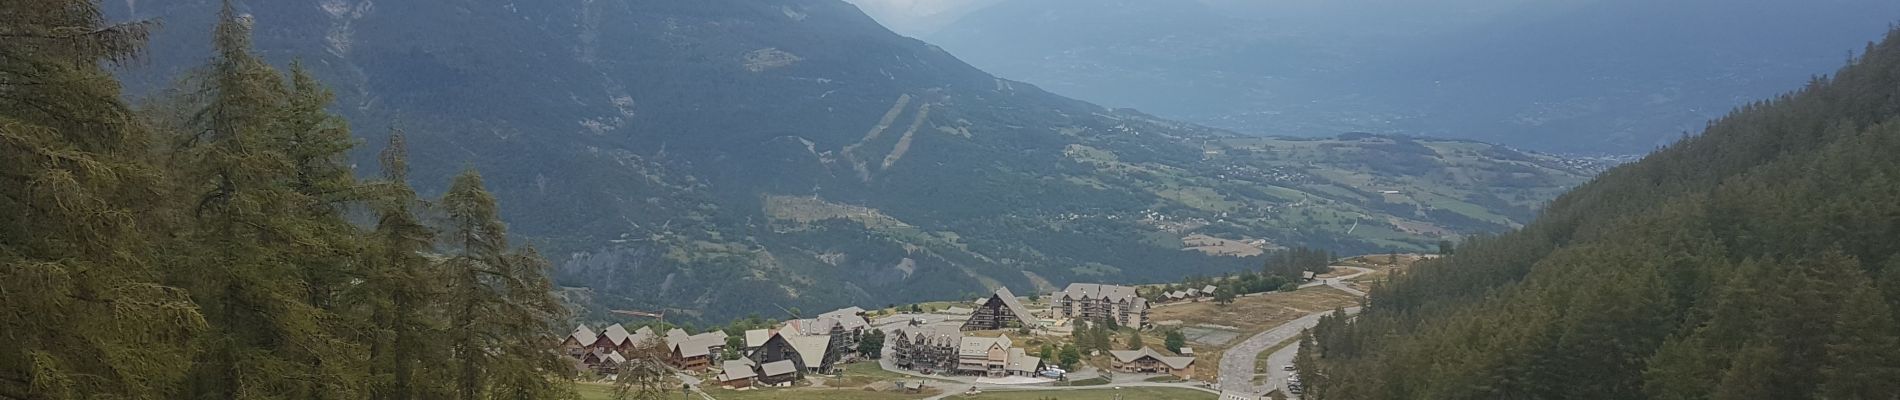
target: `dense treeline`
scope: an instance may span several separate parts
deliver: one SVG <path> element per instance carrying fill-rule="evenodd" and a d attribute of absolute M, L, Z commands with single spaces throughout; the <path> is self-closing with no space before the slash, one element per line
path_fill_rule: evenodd
<path fill-rule="evenodd" d="M 1817 78 L 1798 92 L 1742 108 L 1709 126 L 1705 133 L 1658 151 L 1639 163 L 1618 168 L 1552 203 L 1537 222 L 1515 233 L 1470 240 L 1445 259 L 1425 262 L 1372 291 L 1370 307 L 1356 319 L 1328 318 L 1314 329 L 1300 360 L 1313 399 L 1555 398 L 1684 399 L 1892 399 L 1900 397 L 1900 243 L 1900 125 L 1900 30 L 1830 78 Z"/>
<path fill-rule="evenodd" d="M 1191 276 L 1175 284 L 1142 288 L 1138 289 L 1142 297 L 1154 302 L 1167 301 L 1166 293 L 1203 288 L 1210 285 L 1216 286 L 1217 292 L 1208 294 L 1223 304 L 1231 301 L 1235 296 L 1281 290 L 1294 290 L 1305 272 L 1322 273 L 1329 272 L 1336 255 L 1328 251 L 1305 247 L 1269 251 L 1257 258 L 1263 260 L 1259 271 L 1246 271 L 1219 277 Z"/>
<path fill-rule="evenodd" d="M 546 262 L 531 249 L 510 246 L 494 200 L 473 171 L 456 178 L 444 198 L 425 204 L 407 184 L 403 135 L 396 131 L 382 154 L 382 180 L 359 181 L 343 154 L 355 145 L 345 122 L 326 111 L 332 94 L 299 67 L 284 74 L 250 53 L 249 22 L 226 7 L 213 37 L 216 55 L 175 91 L 141 112 L 126 106 L 106 65 L 136 59 L 149 23 L 107 24 L 91 0 L 45 0 L 0 2 L 0 311 L 0 399 L 120 398 L 514 399 L 571 397 L 569 364 L 552 350 L 564 310 L 551 296 Z"/>

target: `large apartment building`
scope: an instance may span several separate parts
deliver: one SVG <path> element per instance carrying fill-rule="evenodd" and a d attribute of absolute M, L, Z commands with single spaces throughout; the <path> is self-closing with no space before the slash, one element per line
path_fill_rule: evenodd
<path fill-rule="evenodd" d="M 923 327 L 903 327 L 892 331 L 885 344 L 890 348 L 889 355 L 897 367 L 929 373 L 954 371 L 957 367 L 958 355 L 963 334 L 955 329 Z"/>
<path fill-rule="evenodd" d="M 974 310 L 969 320 L 960 328 L 965 331 L 976 330 L 993 330 L 1034 327 L 1037 320 L 1006 287 L 997 289 L 995 293 Z"/>
<path fill-rule="evenodd" d="M 1052 294 L 1053 304 L 1053 313 L 1059 317 L 1100 322 L 1112 321 L 1123 326 L 1140 327 L 1148 323 L 1148 305 L 1146 300 L 1138 295 L 1134 287 L 1105 284 L 1072 283 L 1065 290 Z"/>

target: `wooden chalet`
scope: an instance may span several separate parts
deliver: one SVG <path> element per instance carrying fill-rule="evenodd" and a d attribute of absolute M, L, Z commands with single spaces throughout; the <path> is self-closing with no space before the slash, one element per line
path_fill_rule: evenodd
<path fill-rule="evenodd" d="M 669 361 L 676 368 L 687 371 L 702 372 L 711 368 L 715 357 L 723 349 L 725 342 L 725 335 L 716 331 L 694 335 L 680 335 L 668 337 Z"/>
<path fill-rule="evenodd" d="M 563 352 L 571 357 L 579 358 L 588 353 L 588 348 L 593 345 L 598 341 L 598 335 L 587 326 L 585 324 L 581 324 L 569 335 L 563 341 L 561 347 Z"/>
<path fill-rule="evenodd" d="M 582 355 L 579 361 L 581 365 L 598 373 L 604 375 L 609 375 L 618 373 L 619 366 L 628 360 L 618 352 L 608 349 L 595 349 Z"/>
<path fill-rule="evenodd" d="M 762 364 L 756 379 L 760 384 L 769 385 L 775 385 L 788 384 L 802 378 L 803 374 L 803 368 L 798 367 L 794 361 L 788 359 Z"/>
<path fill-rule="evenodd" d="M 1156 373 L 1169 374 L 1184 378 L 1192 375 L 1195 357 L 1168 356 L 1156 351 L 1149 347 L 1145 347 L 1139 350 L 1118 350 L 1110 351 L 1113 360 L 1113 367 L 1116 371 L 1130 373 Z"/>
<path fill-rule="evenodd" d="M 723 362 L 722 371 L 717 378 L 721 385 L 731 388 L 743 388 L 752 386 L 753 382 L 757 380 L 759 375 L 754 369 L 752 364 L 743 359 L 741 360 L 728 360 Z"/>

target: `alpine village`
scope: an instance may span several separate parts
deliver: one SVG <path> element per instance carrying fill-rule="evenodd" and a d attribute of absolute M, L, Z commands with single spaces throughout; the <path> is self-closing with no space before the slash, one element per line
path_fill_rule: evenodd
<path fill-rule="evenodd" d="M 985 72 L 994 66 L 1056 70 L 1050 87 L 1125 75 L 1131 89 L 1219 86 L 1252 67 L 1185 74 L 1145 69 L 1171 63 L 1063 65 L 1100 53 L 1227 62 L 1258 46 L 1281 58 L 1336 57 L 1341 66 L 1298 67 L 1300 73 L 1412 72 L 1414 62 L 1366 56 L 1362 42 L 1397 41 L 1391 30 L 1507 15 L 1533 20 L 1403 32 L 1484 32 L 1474 46 L 1509 45 L 1529 31 L 1582 41 L 1621 23 L 1651 23 L 1646 40 L 1531 46 L 1607 52 L 1664 41 L 1742 40 L 1626 15 L 1747 14 L 1754 5 L 1596 0 L 1558 3 L 1458 0 L 1429 16 L 1364 15 L 1408 21 L 1348 39 L 1303 36 L 1315 21 L 1240 18 L 1246 12 L 1341 8 L 1328 2 L 1108 2 L 1056 0 L 511 0 L 0 0 L 0 400 L 146 399 L 749 400 L 1823 399 L 1900 400 L 1900 149 L 1900 27 L 1824 65 L 1837 71 L 1787 83 L 1786 94 L 1683 89 L 1698 85 L 1763 86 L 1786 61 L 1763 60 L 1655 84 L 1660 92 L 1564 100 L 1498 95 L 1537 110 L 1477 121 L 1557 131 L 1581 116 L 1625 122 L 1678 118 L 1679 139 L 1615 130 L 1603 152 L 1530 151 L 1460 136 L 1413 136 L 1401 125 L 1433 116 L 1423 111 L 1326 112 L 1322 107 L 1375 104 L 1359 88 L 1286 106 L 1252 102 L 1240 117 L 1102 106 Z M 1471 84 L 1462 64 L 1404 79 L 1421 97 L 1474 89 L 1518 93 L 1520 84 Z M 1301 126 L 1302 131 L 1387 127 L 1323 137 L 1247 131 L 1218 122 L 1290 118 L 1350 118 Z M 931 38 L 980 37 L 1005 29 L 1036 57 L 938 47 Z M 1832 26 L 1854 7 L 1900 12 L 1892 3 L 1840 0 L 1787 19 Z M 1628 84 L 1615 68 L 1541 61 L 1527 64 L 1601 85 Z M 1397 51 L 1425 62 L 1506 51 L 1460 44 Z M 956 26 L 898 25 L 943 13 L 956 5 Z M 1256 36 L 1316 41 L 1310 46 L 1226 43 Z M 1694 29 L 1779 24 L 1716 16 Z M 1135 42 L 1097 32 L 1135 33 L 1147 25 L 1176 27 Z M 1692 97 L 1735 103 L 1727 114 L 1677 102 Z M 1051 43 L 1078 34 L 1109 44 L 1064 49 Z M 1230 89 L 1267 97 L 1281 86 L 1251 86 Z M 1545 139 L 1498 136 L 1531 148 Z"/>

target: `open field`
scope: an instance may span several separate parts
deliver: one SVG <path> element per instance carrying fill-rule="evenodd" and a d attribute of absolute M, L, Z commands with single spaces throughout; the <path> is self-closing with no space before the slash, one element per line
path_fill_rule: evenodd
<path fill-rule="evenodd" d="M 1362 275 L 1347 282 L 1349 286 L 1364 291 L 1369 291 L 1372 284 L 1383 281 L 1395 273 L 1401 273 L 1409 268 L 1417 262 L 1437 257 L 1437 255 L 1419 254 L 1397 254 L 1396 258 L 1392 255 L 1367 255 L 1352 257 L 1340 261 L 1337 265 L 1344 265 L 1372 269 L 1373 272 Z"/>
<path fill-rule="evenodd" d="M 1201 234 L 1192 234 L 1182 239 L 1186 247 L 1182 250 L 1195 250 L 1211 255 L 1228 255 L 1244 257 L 1262 254 L 1266 250 L 1261 246 L 1251 244 L 1243 240 L 1224 239 Z"/>
<path fill-rule="evenodd" d="M 819 388 L 773 388 L 741 390 L 729 390 L 721 388 L 711 388 L 704 391 L 718 400 L 756 400 L 779 399 L 814 399 L 837 400 L 897 400 L 920 399 L 942 393 L 939 389 L 933 388 L 917 394 L 907 394 L 859 389 Z"/>
<path fill-rule="evenodd" d="M 582 400 L 607 400 L 612 398 L 613 387 L 610 385 L 594 383 L 576 383 L 576 390 Z"/>
<path fill-rule="evenodd" d="M 1317 286 L 1290 292 L 1278 292 L 1237 298 L 1234 303 L 1224 306 L 1211 302 L 1189 303 L 1157 308 L 1151 312 L 1151 320 L 1158 321 L 1178 320 L 1198 358 L 1193 379 L 1213 382 L 1218 375 L 1218 367 L 1222 353 L 1237 339 L 1247 337 L 1312 313 L 1356 304 L 1357 298 L 1342 291 L 1324 286 Z M 1159 337 L 1144 335 L 1144 343 L 1162 344 Z"/>
<path fill-rule="evenodd" d="M 1255 333 L 1281 324 L 1307 314 L 1355 304 L 1357 298 L 1339 290 L 1322 286 L 1303 289 L 1292 292 L 1277 292 L 1236 298 L 1232 304 L 1220 305 L 1213 302 L 1186 303 L 1156 308 L 1151 311 L 1150 320 L 1157 321 L 1182 320 L 1182 326 L 1210 325 L 1235 328 L 1247 334 Z M 1225 343 L 1204 343 L 1208 345 L 1219 345 Z"/>
<path fill-rule="evenodd" d="M 1188 389 L 1139 387 L 1120 389 L 1098 389 L 1059 391 L 1004 391 L 988 392 L 972 396 L 956 395 L 947 399 L 978 400 L 1034 400 L 1047 399 L 1070 400 L 1106 400 L 1127 399 L 1162 400 L 1205 400 L 1219 398 L 1214 394 Z"/>

